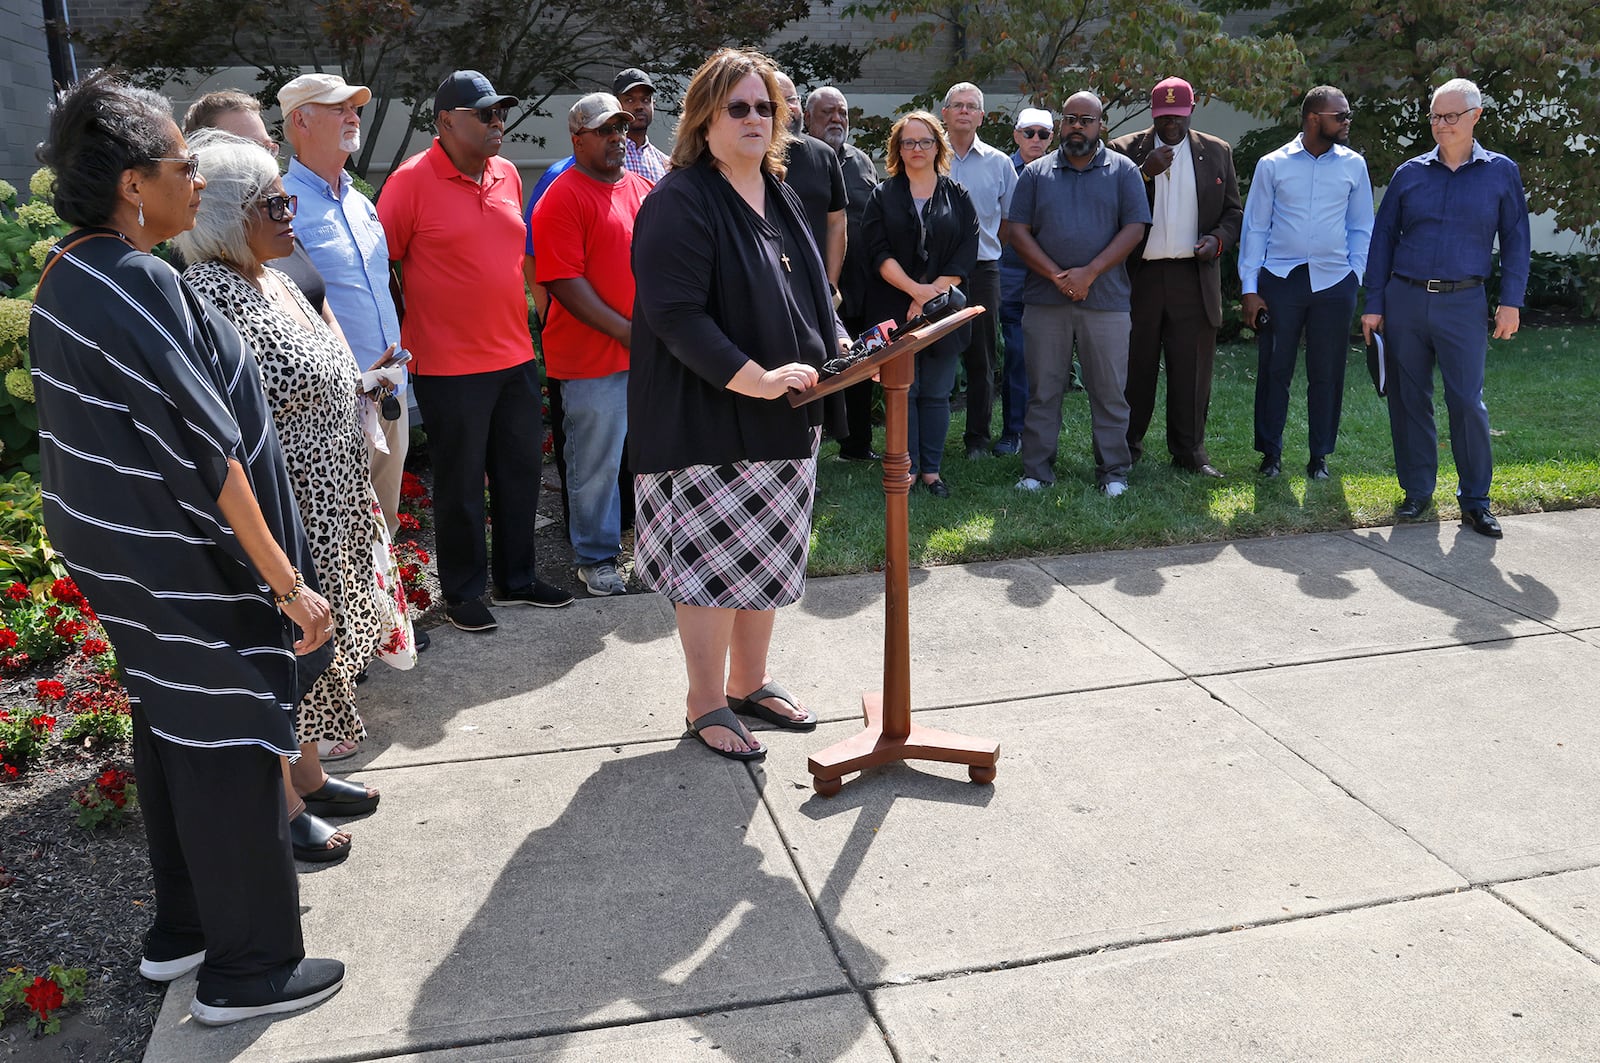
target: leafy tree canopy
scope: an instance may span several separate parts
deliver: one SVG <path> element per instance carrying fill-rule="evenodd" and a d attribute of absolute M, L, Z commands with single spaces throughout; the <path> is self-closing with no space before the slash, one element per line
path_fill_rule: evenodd
<path fill-rule="evenodd" d="M 372 87 L 377 102 L 364 116 L 365 146 L 351 168 L 364 176 L 372 164 L 377 131 L 394 105 L 403 106 L 410 130 L 430 130 L 433 119 L 425 110 L 441 78 L 453 68 L 476 68 L 487 75 L 499 91 L 520 97 L 527 106 L 512 117 L 509 132 L 532 114 L 542 114 L 549 97 L 608 86 L 618 67 L 631 64 L 671 75 L 691 72 L 713 49 L 726 45 L 757 46 L 809 12 L 811 0 L 655 0 L 651 3 L 607 3 L 600 0 L 536 0 L 514 5 L 476 0 L 152 0 L 144 12 L 83 39 L 96 54 L 157 87 L 169 81 L 193 83 L 231 65 L 255 69 L 261 84 L 255 95 L 270 106 L 280 87 L 307 66 L 341 72 L 347 80 Z M 846 46 L 817 44 L 804 37 L 772 51 L 798 83 L 821 77 L 846 80 L 857 75 L 861 54 Z M 391 163 L 407 154 L 409 135 Z"/>
<path fill-rule="evenodd" d="M 1403 5 L 1384 0 L 1315 0 L 1292 4 L 1260 24 L 1262 35 L 1291 35 L 1308 59 L 1311 81 L 1340 87 L 1357 113 L 1350 140 L 1366 157 L 1375 183 L 1384 184 L 1399 162 L 1433 148 L 1427 117 L 1432 89 L 1454 77 L 1467 77 L 1481 87 L 1486 110 L 1475 131 L 1481 144 L 1519 162 L 1532 211 L 1554 211 L 1557 226 L 1580 234 L 1591 244 L 1600 239 L 1600 175 L 1591 128 L 1600 107 L 1600 8 L 1593 0 L 1411 0 Z M 1250 134 L 1237 154 L 1252 159 L 1293 136 L 1300 126 L 1298 108 L 1284 103 L 1278 126 Z M 1261 0 L 1209 0 L 1217 11 L 1270 9 Z"/>

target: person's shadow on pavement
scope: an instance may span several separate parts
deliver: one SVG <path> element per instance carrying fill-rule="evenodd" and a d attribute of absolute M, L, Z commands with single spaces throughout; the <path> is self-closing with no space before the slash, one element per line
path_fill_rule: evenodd
<path fill-rule="evenodd" d="M 685 1018 L 720 1046 L 720 1058 L 768 1063 L 775 1049 L 758 1025 L 731 1023 L 715 1010 L 834 992 L 849 994 L 850 986 L 745 768 L 684 745 L 640 754 L 618 752 L 582 781 L 553 822 L 526 835 L 489 894 L 420 991 L 408 1019 L 413 1041 L 449 1045 L 502 1041 L 670 1017 Z M 834 1013 L 851 1021 L 807 1025 L 806 1060 L 829 1060 L 848 1053 L 872 1022 L 857 1000 L 849 997 Z M 515 826 L 516 805 L 500 828 Z"/>

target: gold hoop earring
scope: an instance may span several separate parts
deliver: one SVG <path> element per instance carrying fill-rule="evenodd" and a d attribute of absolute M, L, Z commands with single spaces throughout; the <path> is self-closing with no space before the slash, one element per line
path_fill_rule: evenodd
<path fill-rule="evenodd" d="M 137 222 L 142 229 L 145 225 L 145 221 L 142 200 L 141 200 L 138 207 Z"/>

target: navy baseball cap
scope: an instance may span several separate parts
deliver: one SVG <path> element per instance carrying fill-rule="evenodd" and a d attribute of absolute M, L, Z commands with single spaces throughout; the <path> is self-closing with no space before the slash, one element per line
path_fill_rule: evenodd
<path fill-rule="evenodd" d="M 462 108 L 474 109 L 500 106 L 515 107 L 521 102 L 516 97 L 497 93 L 486 76 L 475 70 L 458 70 L 446 77 L 437 90 L 434 100 L 434 113 Z"/>

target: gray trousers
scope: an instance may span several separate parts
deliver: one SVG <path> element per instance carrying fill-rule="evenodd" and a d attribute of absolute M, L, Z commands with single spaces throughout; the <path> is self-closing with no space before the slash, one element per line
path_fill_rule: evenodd
<path fill-rule="evenodd" d="M 1076 303 L 1057 305 L 1029 303 L 1023 312 L 1023 326 L 1029 394 L 1021 448 L 1023 475 L 1051 484 L 1062 422 L 1062 400 L 1071 375 L 1073 345 L 1076 338 L 1082 379 L 1090 403 L 1097 486 L 1116 481 L 1125 482 L 1133 460 L 1127 438 L 1130 411 L 1125 395 L 1131 320 L 1129 312 L 1088 310 Z"/>

